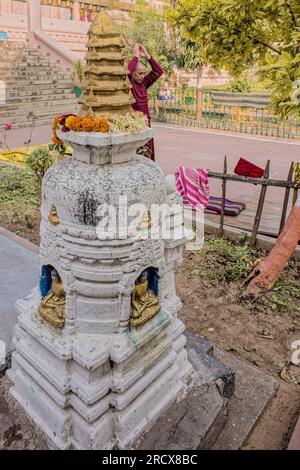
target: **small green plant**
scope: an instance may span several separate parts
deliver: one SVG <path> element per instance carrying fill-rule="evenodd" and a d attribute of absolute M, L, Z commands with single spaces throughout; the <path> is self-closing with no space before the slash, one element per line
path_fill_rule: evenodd
<path fill-rule="evenodd" d="M 46 172 L 55 161 L 55 159 L 47 147 L 40 147 L 31 152 L 26 161 L 26 165 L 32 170 L 40 184 Z"/>
<path fill-rule="evenodd" d="M 211 280 L 216 279 L 220 280 L 225 279 L 232 281 L 247 277 L 252 268 L 252 264 L 250 256 L 251 255 L 251 251 L 248 245 L 236 245 L 225 239 L 216 237 L 209 240 L 208 246 L 204 252 L 203 255 L 209 258 L 212 254 L 218 254 L 218 266 L 216 266 L 214 270 L 210 270 L 208 278 Z"/>
<path fill-rule="evenodd" d="M 289 301 L 278 297 L 276 294 L 272 294 L 271 297 L 272 304 L 271 306 L 272 310 L 276 310 L 283 313 L 287 313 L 291 311 L 293 307 L 293 304 Z"/>
<path fill-rule="evenodd" d="M 252 268 L 252 263 L 249 257 L 249 249 L 247 245 L 242 246 L 235 246 L 232 251 L 231 258 L 232 264 L 227 268 L 227 273 L 230 280 L 233 280 L 247 277 L 250 272 Z"/>
<path fill-rule="evenodd" d="M 206 271 L 207 280 L 208 279 L 212 281 L 216 280 L 220 280 L 221 276 L 220 277 L 220 272 L 215 270 L 211 270 L 213 269 Z"/>
<path fill-rule="evenodd" d="M 26 226 L 30 229 L 34 228 L 33 227 L 33 223 L 31 214 L 26 213 L 24 218 L 25 220 Z"/>
<path fill-rule="evenodd" d="M 85 77 L 84 73 L 84 69 L 83 64 L 81 60 L 77 60 L 74 64 L 72 73 L 71 74 L 71 79 L 73 83 L 74 87 L 75 86 L 81 87 Z"/>
<path fill-rule="evenodd" d="M 249 238 L 249 234 L 244 232 L 241 232 L 238 237 L 238 240 L 239 244 L 243 244 L 242 245 L 247 243 Z"/>
<path fill-rule="evenodd" d="M 250 93 L 251 91 L 251 82 L 246 78 L 239 78 L 234 80 L 229 83 L 229 88 L 231 92 L 238 93 Z"/>
<path fill-rule="evenodd" d="M 56 144 L 49 144 L 48 147 L 48 149 L 51 155 L 55 160 L 59 160 L 71 155 L 69 148 L 64 145 Z"/>

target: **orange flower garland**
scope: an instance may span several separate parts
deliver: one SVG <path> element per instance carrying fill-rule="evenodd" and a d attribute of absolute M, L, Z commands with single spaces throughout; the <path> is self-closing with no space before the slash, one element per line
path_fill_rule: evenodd
<path fill-rule="evenodd" d="M 85 117 L 75 116 L 71 115 L 71 116 L 66 117 L 62 131 L 66 132 L 70 130 L 76 131 L 97 132 L 101 132 L 105 133 L 109 131 L 109 123 L 108 119 L 104 118 L 100 119 Z M 54 119 L 52 127 L 53 131 L 53 142 L 57 144 L 59 140 L 56 134 L 56 130 L 60 128 L 60 122 L 63 116 L 59 115 Z"/>
<path fill-rule="evenodd" d="M 70 116 L 66 121 L 65 126 L 74 131 L 98 132 L 104 132 L 104 133 L 109 131 L 109 121 L 105 118 L 101 119 L 97 119 L 88 117 Z"/>
<path fill-rule="evenodd" d="M 63 116 L 59 115 L 57 116 L 56 116 L 53 122 L 52 127 L 53 133 L 52 142 L 57 145 L 63 145 L 63 143 L 57 136 L 56 132 L 58 128 L 59 122 Z"/>
<path fill-rule="evenodd" d="M 62 145 L 64 144 L 58 137 L 56 132 L 59 130 L 64 133 L 71 131 L 80 132 L 84 131 L 87 132 L 100 132 L 105 133 L 110 132 L 115 133 L 138 132 L 148 128 L 148 122 L 147 117 L 142 113 L 133 111 L 125 114 L 118 114 L 111 116 L 108 118 L 104 117 L 99 119 L 91 117 L 82 117 L 71 114 L 59 115 L 55 118 L 52 125 L 53 133 L 53 137 L 52 139 L 55 144 Z"/>

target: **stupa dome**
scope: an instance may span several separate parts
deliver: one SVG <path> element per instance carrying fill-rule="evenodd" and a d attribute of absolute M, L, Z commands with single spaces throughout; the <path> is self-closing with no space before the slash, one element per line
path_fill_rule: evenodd
<path fill-rule="evenodd" d="M 88 165 L 82 162 L 71 159 L 62 160 L 49 169 L 44 179 L 44 197 L 42 207 L 42 215 L 47 225 L 47 218 L 52 204 L 56 206 L 61 223 L 72 223 L 78 225 L 96 226 L 99 220 L 96 213 L 99 206 L 105 202 L 118 208 L 120 196 L 127 196 L 128 205 L 140 203 L 150 208 L 152 204 L 159 204 L 165 201 L 166 195 L 166 185 L 164 176 L 160 168 L 151 161 L 140 155 L 136 160 L 119 165 Z"/>

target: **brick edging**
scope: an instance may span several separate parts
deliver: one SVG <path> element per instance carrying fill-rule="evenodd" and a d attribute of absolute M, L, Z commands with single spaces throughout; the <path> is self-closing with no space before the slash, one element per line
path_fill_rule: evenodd
<path fill-rule="evenodd" d="M 2 227 L 0 227 L 0 234 L 1 234 L 14 241 L 33 252 L 38 254 L 39 252 L 39 246 L 25 239 L 6 229 Z"/>

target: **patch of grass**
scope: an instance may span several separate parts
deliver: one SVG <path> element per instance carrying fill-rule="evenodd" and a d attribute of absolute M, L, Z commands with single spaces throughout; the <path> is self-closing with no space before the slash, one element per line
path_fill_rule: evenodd
<path fill-rule="evenodd" d="M 269 93 L 270 90 L 268 88 L 263 82 L 259 82 L 254 80 L 249 80 L 250 89 L 250 93 Z M 205 85 L 202 90 L 206 90 L 227 91 L 231 91 L 231 86 L 229 81 L 228 83 L 220 85 Z"/>
<path fill-rule="evenodd" d="M 15 206 L 20 204 L 24 204 L 36 209 L 40 204 L 40 194 L 39 188 L 31 171 L 27 169 L 21 169 L 21 170 L 11 167 L 0 167 L 0 204 Z"/>
<path fill-rule="evenodd" d="M 271 309 L 280 313 L 292 313 L 296 316 L 300 314 L 300 305 L 299 301 L 300 297 L 300 284 L 298 280 L 293 279 L 289 279 L 290 272 L 285 271 L 279 280 L 278 280 L 273 289 L 268 295 L 271 305 Z"/>
<path fill-rule="evenodd" d="M 251 271 L 253 264 L 251 257 L 253 254 L 248 245 L 237 245 L 223 238 L 213 237 L 209 239 L 208 237 L 204 250 L 200 253 L 208 264 L 209 268 L 206 272 L 206 275 L 209 280 L 223 280 L 232 281 L 241 279 L 247 277 Z"/>

